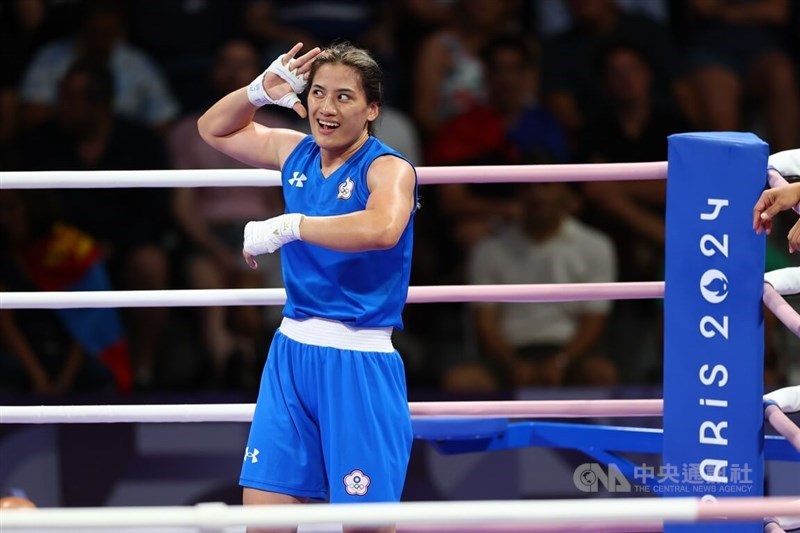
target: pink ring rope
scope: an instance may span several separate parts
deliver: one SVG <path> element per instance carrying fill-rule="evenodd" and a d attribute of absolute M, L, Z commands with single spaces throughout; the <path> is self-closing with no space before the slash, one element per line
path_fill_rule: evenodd
<path fill-rule="evenodd" d="M 739 520 L 743 521 L 752 520 L 752 516 L 774 516 L 781 515 L 800 516 L 800 500 L 796 500 L 786 497 L 774 498 L 727 498 L 707 501 L 701 500 L 699 504 L 698 515 L 699 520 L 729 519 L 733 521 Z M 784 512 L 783 503 L 793 508 L 790 512 Z"/>
<path fill-rule="evenodd" d="M 788 185 L 788 181 L 786 181 L 781 174 L 771 169 L 768 173 L 768 183 L 771 188 L 782 187 Z"/>
<path fill-rule="evenodd" d="M 584 524 L 575 524 L 567 526 L 526 526 L 504 525 L 470 526 L 466 527 L 462 525 L 449 527 L 441 525 L 434 527 L 422 525 L 412 525 L 402 526 L 397 529 L 398 533 L 445 533 L 449 532 L 466 533 L 655 533 L 663 531 L 663 522 L 652 521 L 639 524 L 619 525 L 611 525 L 602 523 Z"/>
<path fill-rule="evenodd" d="M 800 316 L 772 286 L 765 282 L 764 287 L 763 300 L 765 304 L 785 326 L 797 336 L 800 337 Z M 771 405 L 766 408 L 765 412 L 768 422 L 800 452 L 800 428 L 791 420 L 776 406 Z"/>
<path fill-rule="evenodd" d="M 639 399 L 637 400 L 591 400 L 539 401 L 503 401 L 483 402 L 479 401 L 457 402 L 417 402 L 408 404 L 413 417 L 487 417 L 510 418 L 589 418 L 599 417 L 654 417 L 663 415 L 663 399 Z"/>
<path fill-rule="evenodd" d="M 223 289 L 124 291 L 88 291 L 10 292 L 0 293 L 0 309 L 48 309 L 81 308 L 149 307 L 169 306 L 176 307 L 259 305 L 283 305 L 287 297 L 284 289 L 266 289 Z M 408 289 L 407 303 L 472 302 L 553 302 L 664 298 L 664 282 L 627 282 L 623 283 L 522 284 L 439 286 L 413 286 Z"/>
<path fill-rule="evenodd" d="M 420 184 L 473 183 L 492 183 L 498 181 L 496 176 L 502 176 L 502 181 L 507 183 L 518 182 L 575 182 L 598 181 L 655 180 L 667 179 L 667 162 L 645 162 L 643 163 L 614 163 L 565 165 L 559 164 L 550 165 L 484 166 L 478 167 L 477 173 L 465 172 L 465 167 L 423 167 L 418 169 Z"/>
<path fill-rule="evenodd" d="M 765 415 L 770 425 L 791 443 L 798 452 L 800 452 L 800 429 L 778 406 L 770 404 L 765 408 Z"/>
<path fill-rule="evenodd" d="M 788 329 L 797 336 L 800 337 L 800 316 L 770 284 L 766 283 L 764 285 L 763 302 Z"/>
<path fill-rule="evenodd" d="M 0 424 L 98 423 L 171 422 L 246 422 L 252 419 L 254 404 L 169 404 L 165 405 L 107 405 L 63 406 L 0 406 Z M 409 407 L 412 416 L 434 418 L 456 417 L 479 418 L 595 418 L 614 417 L 659 417 L 663 415 L 663 399 L 635 399 L 631 400 L 562 400 L 540 401 L 471 401 L 449 402 L 410 402 Z M 775 406 L 764 413 L 770 423 L 797 447 L 800 440 L 797 427 Z"/>
<path fill-rule="evenodd" d="M 169 404 L 165 405 L 112 405 L 0 406 L 0 424 L 105 423 L 131 423 L 248 422 L 252 420 L 255 404 Z M 639 399 L 633 400 L 511 401 L 429 402 L 409 402 L 410 414 L 415 417 L 438 418 L 586 418 L 663 416 L 663 399 Z"/>
<path fill-rule="evenodd" d="M 763 302 L 787 328 L 800 338 L 800 316 L 770 284 L 764 283 Z M 765 410 L 765 415 L 769 423 L 800 452 L 800 428 L 775 405 L 769 405 Z"/>
<path fill-rule="evenodd" d="M 281 186 L 280 171 L 249 168 L 245 169 L 217 169 L 167 170 L 68 171 L 0 172 L 0 189 L 100 188 L 153 187 Z M 636 180 L 662 180 L 667 178 L 667 161 L 657 162 L 598 164 L 484 166 L 468 167 L 417 167 L 419 185 L 469 183 L 555 182 L 617 181 Z"/>

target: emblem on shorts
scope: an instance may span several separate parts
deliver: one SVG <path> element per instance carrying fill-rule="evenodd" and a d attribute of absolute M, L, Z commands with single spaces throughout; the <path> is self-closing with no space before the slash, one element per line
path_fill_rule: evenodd
<path fill-rule="evenodd" d="M 345 181 L 339 184 L 338 188 L 338 192 L 337 199 L 342 199 L 346 200 L 350 198 L 352 194 L 355 184 L 352 179 L 348 176 Z"/>
<path fill-rule="evenodd" d="M 243 462 L 246 462 L 249 458 L 253 464 L 258 462 L 258 460 L 257 456 L 258 456 L 260 452 L 257 448 L 253 448 L 253 449 L 252 453 L 249 448 L 250 447 L 246 447 L 246 450 L 244 455 Z"/>
<path fill-rule="evenodd" d="M 362 496 L 367 493 L 370 482 L 370 478 L 360 470 L 356 469 L 346 476 L 345 476 L 343 481 L 348 495 Z"/>

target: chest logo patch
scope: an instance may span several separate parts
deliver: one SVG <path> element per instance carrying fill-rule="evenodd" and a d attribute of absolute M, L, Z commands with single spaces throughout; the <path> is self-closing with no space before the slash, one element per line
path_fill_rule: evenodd
<path fill-rule="evenodd" d="M 304 183 L 308 178 L 303 174 L 298 172 L 294 172 L 293 177 L 288 180 L 288 183 L 292 186 L 300 188 L 304 187 Z"/>
<path fill-rule="evenodd" d="M 341 199 L 346 200 L 350 198 L 352 194 L 355 184 L 352 179 L 348 176 L 345 181 L 339 184 L 338 188 L 338 192 L 337 199 Z"/>

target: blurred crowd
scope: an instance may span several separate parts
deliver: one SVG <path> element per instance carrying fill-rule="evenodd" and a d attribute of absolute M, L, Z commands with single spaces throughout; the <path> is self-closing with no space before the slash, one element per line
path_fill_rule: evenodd
<path fill-rule="evenodd" d="M 667 135 L 688 131 L 751 130 L 770 143 L 771 152 L 800 147 L 800 5 L 785 0 L 0 0 L 0 170 L 114 170 L 240 168 L 244 166 L 206 146 L 197 133 L 196 118 L 218 98 L 249 83 L 278 55 L 299 40 L 309 47 L 343 39 L 370 49 L 385 71 L 385 101 L 375 134 L 420 166 L 635 162 L 667 160 Z M 240 255 L 243 224 L 282 212 L 279 188 L 0 190 L 0 291 L 131 290 L 281 287 L 279 257 L 266 257 L 258 271 L 248 270 Z M 580 184 L 456 185 L 422 187 L 411 285 L 649 281 L 663 279 L 665 183 L 637 181 Z M 255 390 L 270 337 L 280 319 L 279 307 L 239 307 L 0 311 L 0 390 L 52 395 L 96 390 Z M 469 394 L 492 394 L 524 386 L 604 386 L 661 383 L 661 301 L 635 301 L 535 304 L 409 304 L 394 342 L 405 359 L 410 388 Z M 768 315 L 765 341 L 768 385 L 786 380 L 786 338 Z M 256 119 L 273 127 L 309 128 L 290 111 L 267 106 Z M 768 250 L 767 269 L 791 265 L 777 230 Z"/>

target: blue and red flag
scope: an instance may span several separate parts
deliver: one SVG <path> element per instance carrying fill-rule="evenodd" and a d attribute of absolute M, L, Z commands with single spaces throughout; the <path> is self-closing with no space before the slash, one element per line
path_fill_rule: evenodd
<path fill-rule="evenodd" d="M 50 232 L 40 239 L 22 249 L 19 256 L 21 266 L 29 280 L 41 291 L 103 291 L 112 289 L 96 243 L 90 236 L 69 225 L 57 223 Z M 133 379 L 126 338 L 116 309 L 102 308 L 60 309 L 56 311 L 62 323 L 89 356 L 96 358 L 110 370 L 119 391 L 130 391 Z"/>

